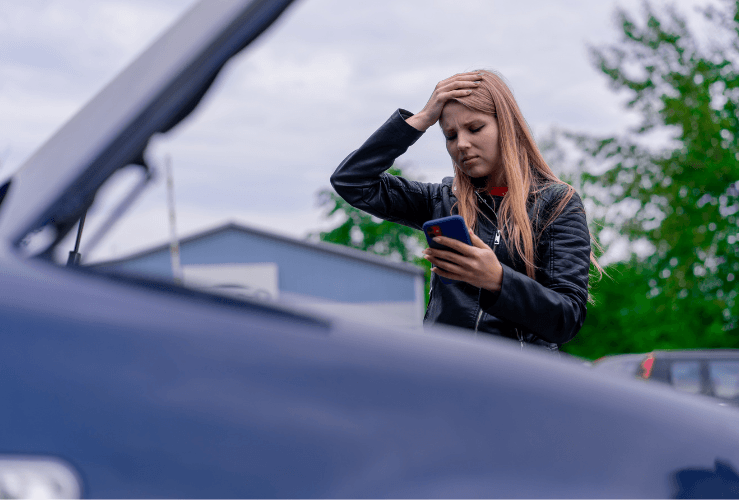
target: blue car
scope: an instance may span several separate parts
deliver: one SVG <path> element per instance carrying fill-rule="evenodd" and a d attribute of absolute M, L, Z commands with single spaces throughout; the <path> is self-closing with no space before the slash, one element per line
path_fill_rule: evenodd
<path fill-rule="evenodd" d="M 420 334 L 301 313 L 283 306 L 208 294 L 169 282 L 54 263 L 61 241 L 76 230 L 103 183 L 121 169 L 134 169 L 144 186 L 150 176 L 145 159 L 148 139 L 171 129 L 194 109 L 224 64 L 262 33 L 291 3 L 283 0 L 207 0 L 198 4 L 74 116 L 0 190 L 0 497 L 192 498 L 569 497 L 739 497 L 739 428 L 734 412 L 699 401 L 688 400 L 668 389 L 601 374 L 500 339 L 475 337 L 461 330 L 434 328 Z"/>

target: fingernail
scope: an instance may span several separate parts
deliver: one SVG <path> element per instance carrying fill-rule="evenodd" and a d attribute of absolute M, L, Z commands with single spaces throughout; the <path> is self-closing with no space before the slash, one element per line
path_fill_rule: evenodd
<path fill-rule="evenodd" d="M 434 236 L 433 241 L 437 242 L 439 241 L 439 237 L 435 237 Z"/>

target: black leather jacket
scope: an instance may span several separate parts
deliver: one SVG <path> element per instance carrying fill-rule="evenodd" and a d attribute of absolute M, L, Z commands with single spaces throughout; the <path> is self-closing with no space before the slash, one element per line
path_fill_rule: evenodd
<path fill-rule="evenodd" d="M 545 229 L 536 249 L 536 280 L 527 277 L 524 263 L 509 252 L 505 244 L 494 245 L 498 208 L 503 198 L 486 194 L 478 196 L 478 204 L 487 217 L 478 217 L 476 234 L 493 249 L 503 268 L 503 278 L 500 292 L 495 293 L 461 282 L 443 284 L 435 273 L 432 278 L 430 300 L 423 323 L 443 323 L 510 338 L 556 350 L 558 346 L 572 339 L 582 326 L 586 313 L 590 249 L 590 239 L 584 209 L 580 198 L 575 194 L 559 217 Z M 384 173 L 423 133 L 404 122 L 412 114 L 404 110 L 399 110 L 361 146 L 343 161 L 331 177 L 331 182 L 337 193 L 353 206 L 383 219 L 420 229 L 425 221 L 450 215 L 456 198 L 452 192 L 452 177 L 444 178 L 441 184 L 416 182 Z M 534 222 L 534 230 L 549 219 L 550 211 L 556 207 L 563 190 L 561 185 L 554 184 L 529 203 L 529 216 Z"/>

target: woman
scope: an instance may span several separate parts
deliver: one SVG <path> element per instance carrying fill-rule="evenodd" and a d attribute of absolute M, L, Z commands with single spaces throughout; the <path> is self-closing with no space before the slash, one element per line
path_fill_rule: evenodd
<path fill-rule="evenodd" d="M 542 157 L 509 88 L 497 74 L 483 70 L 455 75 L 439 83 L 425 107 L 417 114 L 400 109 L 357 150 L 349 155 L 330 178 L 334 188 L 348 203 L 375 216 L 419 229 L 429 220 L 455 214 L 461 215 L 469 228 L 473 246 L 439 236 L 437 241 L 457 252 L 426 249 L 424 255 L 433 265 L 431 296 L 424 320 L 426 324 L 441 323 L 514 339 L 522 343 L 535 344 L 554 351 L 575 336 L 585 319 L 588 290 L 589 265 L 591 261 L 600 269 L 590 248 L 590 238 L 583 205 L 574 189 L 557 178 Z M 440 184 L 414 182 L 384 173 L 428 128 L 439 121 L 454 168 L 454 178 L 445 178 Z M 441 283 L 439 276 L 458 281 Z"/>

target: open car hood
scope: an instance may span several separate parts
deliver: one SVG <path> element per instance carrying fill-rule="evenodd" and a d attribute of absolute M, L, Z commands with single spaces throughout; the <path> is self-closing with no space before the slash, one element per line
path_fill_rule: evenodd
<path fill-rule="evenodd" d="M 184 15 L 46 142 L 0 190 L 0 237 L 5 245 L 18 246 L 28 234 L 42 228 L 50 230 L 53 235 L 42 255 L 48 255 L 81 217 L 92 203 L 99 187 L 117 170 L 131 164 L 145 165 L 143 154 L 151 137 L 155 134 L 168 131 L 188 115 L 197 105 L 227 61 L 250 43 L 276 20 L 293 0 L 202 0 Z"/>

